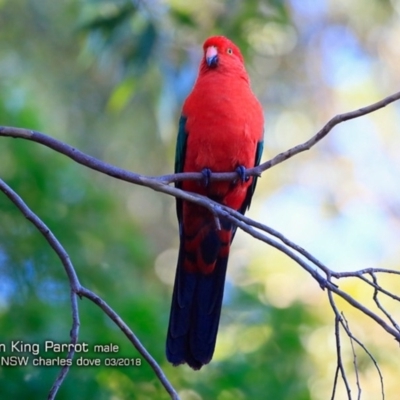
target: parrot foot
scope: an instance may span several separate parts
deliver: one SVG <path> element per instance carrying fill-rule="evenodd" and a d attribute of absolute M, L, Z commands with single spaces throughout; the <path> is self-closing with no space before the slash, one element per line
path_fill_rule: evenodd
<path fill-rule="evenodd" d="M 210 183 L 210 179 L 212 174 L 212 171 L 208 168 L 204 168 L 201 172 L 201 173 L 203 176 L 203 183 L 205 187 L 208 187 Z"/>
<path fill-rule="evenodd" d="M 246 168 L 242 165 L 239 166 L 235 169 L 237 170 L 235 170 L 239 177 L 241 182 L 243 183 L 248 181 L 250 178 L 250 177 L 246 175 Z"/>

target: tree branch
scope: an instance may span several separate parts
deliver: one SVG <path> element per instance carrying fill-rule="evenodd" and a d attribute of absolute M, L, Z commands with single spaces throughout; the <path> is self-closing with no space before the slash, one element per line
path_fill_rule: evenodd
<path fill-rule="evenodd" d="M 203 179 L 202 173 L 181 173 L 165 175 L 157 177 L 148 177 L 130 172 L 101 161 L 82 152 L 69 145 L 36 131 L 20 128 L 0 126 L 0 136 L 8 137 L 21 138 L 39 143 L 67 156 L 77 162 L 85 166 L 116 178 L 140 185 L 148 186 L 148 179 L 160 181 L 168 184 L 174 182 L 186 180 L 199 180 Z M 318 132 L 307 141 L 288 150 L 279 154 L 273 158 L 256 167 L 248 169 L 244 172 L 249 176 L 260 176 L 265 171 L 276 165 L 281 163 L 298 154 L 310 149 L 325 137 L 337 124 L 369 114 L 383 108 L 392 103 L 400 99 L 400 92 L 396 93 L 368 106 L 347 113 L 339 114 L 334 117 Z M 237 172 L 225 172 L 223 173 L 212 173 L 210 180 L 214 181 L 230 181 L 237 178 Z"/>
<path fill-rule="evenodd" d="M 167 378 L 159 365 L 127 325 L 120 317 L 104 300 L 93 292 L 83 287 L 81 287 L 79 291 L 79 295 L 84 296 L 100 307 L 121 330 L 130 341 L 149 364 L 155 372 L 160 381 L 173 400 L 179 400 L 179 396 Z"/>
<path fill-rule="evenodd" d="M 396 93 L 368 106 L 349 112 L 337 115 L 330 120 L 318 133 L 302 144 L 296 146 L 284 152 L 279 154 L 272 159 L 251 170 L 245 171 L 249 175 L 255 174 L 257 175 L 266 170 L 300 153 L 310 149 L 320 141 L 337 125 L 343 122 L 369 114 L 383 108 L 392 103 L 400 99 L 400 92 Z"/>
<path fill-rule="evenodd" d="M 70 332 L 70 336 L 71 338 L 70 343 L 74 345 L 77 344 L 79 333 L 79 329 L 80 325 L 78 304 L 77 293 L 71 289 L 70 294 L 71 299 L 72 321 L 72 328 Z M 50 390 L 48 397 L 48 400 L 54 400 L 56 396 L 58 391 L 65 379 L 69 371 L 70 366 L 66 364 L 62 368 L 53 385 Z M 73 346 L 67 355 L 66 359 L 73 360 L 75 351 Z"/>
<path fill-rule="evenodd" d="M 71 335 L 71 344 L 76 344 L 78 339 L 79 329 L 79 314 L 77 300 L 77 295 L 86 297 L 100 307 L 115 323 L 123 332 L 135 347 L 138 351 L 154 370 L 157 376 L 173 400 L 179 399 L 178 394 L 167 379 L 161 368 L 122 319 L 118 315 L 107 303 L 94 293 L 81 285 L 68 254 L 52 232 L 38 216 L 34 214 L 21 198 L 0 178 L 0 189 L 17 207 L 26 218 L 36 227 L 56 253 L 63 265 L 69 280 L 71 291 L 72 324 Z M 58 376 L 49 393 L 48 400 L 53 400 L 55 397 L 69 370 L 69 366 L 65 365 Z M 67 354 L 67 359 L 73 359 L 74 353 L 74 349 Z"/>
<path fill-rule="evenodd" d="M 80 287 L 80 283 L 67 253 L 60 243 L 47 226 L 42 222 L 38 216 L 34 214 L 24 202 L 18 194 L 13 191 L 4 181 L 0 179 L 0 189 L 32 224 L 36 227 L 56 253 L 63 265 L 69 280 L 71 291 L 72 326 L 71 331 L 71 339 L 70 343 L 74 345 L 77 343 L 79 332 L 79 313 L 76 295 Z M 53 400 L 55 397 L 69 370 L 70 366 L 65 364 L 53 385 L 50 391 L 48 398 L 49 400 Z M 73 360 L 74 352 L 73 349 L 67 354 L 67 359 Z"/>
<path fill-rule="evenodd" d="M 334 381 L 332 392 L 331 400 L 335 399 L 338 378 L 340 372 L 347 394 L 348 400 L 352 400 L 350 386 L 347 378 L 346 371 L 343 364 L 341 347 L 340 328 L 340 324 L 342 321 L 340 314 L 337 308 L 331 291 L 328 291 L 328 298 L 335 315 L 335 339 L 337 359 L 337 364 Z"/>

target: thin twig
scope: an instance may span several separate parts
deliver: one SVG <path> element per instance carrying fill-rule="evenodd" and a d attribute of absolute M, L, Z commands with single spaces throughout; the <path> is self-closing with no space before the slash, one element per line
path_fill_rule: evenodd
<path fill-rule="evenodd" d="M 74 345 L 77 344 L 79 332 L 80 323 L 79 318 L 78 303 L 77 294 L 71 289 L 70 293 L 71 301 L 72 318 L 73 322 L 72 328 L 70 332 L 71 339 L 70 343 Z M 64 365 L 56 379 L 51 388 L 48 396 L 48 400 L 54 400 L 58 391 L 66 377 L 69 371 L 70 366 Z M 67 353 L 67 360 L 73 360 L 75 352 L 75 346 L 71 346 L 71 350 Z"/>
<path fill-rule="evenodd" d="M 334 312 L 335 316 L 335 338 L 337 358 L 337 366 L 332 393 L 331 400 L 334 400 L 337 384 L 337 376 L 340 371 L 346 390 L 348 398 L 350 400 L 352 399 L 351 394 L 351 389 L 347 379 L 346 372 L 343 365 L 342 357 L 341 352 L 340 329 L 341 316 L 337 308 L 331 291 L 328 291 L 328 297 L 331 307 Z M 327 278 L 330 279 L 330 277 Z"/>
<path fill-rule="evenodd" d="M 12 190 L 1 178 L 0 180 L 0 189 L 32 224 L 37 228 L 57 254 L 63 265 L 68 277 L 70 283 L 71 291 L 72 326 L 71 331 L 71 344 L 76 344 L 78 339 L 79 331 L 79 321 L 78 306 L 75 293 L 79 289 L 80 285 L 79 281 L 69 257 L 67 253 L 61 244 L 51 231 L 37 215 L 33 213 L 17 193 Z M 70 367 L 67 362 L 59 374 L 50 391 L 48 397 L 49 400 L 53 400 L 55 397 L 69 370 Z M 73 350 L 68 353 L 66 360 L 73 360 L 74 352 Z"/>
<path fill-rule="evenodd" d="M 363 116 L 383 108 L 392 103 L 400 99 L 400 92 L 396 93 L 368 106 L 349 112 L 337 115 L 330 120 L 320 131 L 311 138 L 305 142 L 277 155 L 272 159 L 255 168 L 250 169 L 245 172 L 249 175 L 258 174 L 300 153 L 310 149 L 312 147 L 325 137 L 335 126 L 343 122 Z"/>
<path fill-rule="evenodd" d="M 340 278 L 354 277 L 358 277 L 361 275 L 370 274 L 371 272 L 378 273 L 384 273 L 389 274 L 400 275 L 400 270 L 396 270 L 381 268 L 367 268 L 362 270 L 352 271 L 334 272 L 333 271 L 332 276 L 339 279 Z"/>
<path fill-rule="evenodd" d="M 365 352 L 369 357 L 373 363 L 378 373 L 380 380 L 381 388 L 382 400 L 385 400 L 384 387 L 384 382 L 383 377 L 378 364 L 376 360 L 370 352 L 362 342 L 353 335 L 349 328 L 348 322 L 342 312 L 342 325 L 351 341 L 353 341 L 357 343 Z"/>
<path fill-rule="evenodd" d="M 121 330 L 131 342 L 148 363 L 155 372 L 160 381 L 173 400 L 179 400 L 179 396 L 166 377 L 160 366 L 158 364 L 127 325 L 121 318 L 104 300 L 94 293 L 86 288 L 82 287 L 79 292 L 80 295 L 87 298 L 100 307 Z"/>
<path fill-rule="evenodd" d="M 360 400 L 362 391 L 360 384 L 359 374 L 357 361 L 357 357 L 354 346 L 353 341 L 353 335 L 351 334 L 352 335 L 347 335 L 349 336 L 353 357 L 353 362 L 356 378 L 356 383 L 358 391 L 358 394 L 357 399 Z M 341 321 L 340 319 L 341 325 L 345 327 L 346 333 L 350 332 L 351 333 L 348 322 L 347 321 L 345 317 L 343 312 L 341 312 Z"/>
<path fill-rule="evenodd" d="M 381 286 L 374 282 L 372 282 L 368 279 L 362 274 L 360 274 L 355 276 L 375 289 L 379 292 L 380 292 L 393 299 L 400 302 L 400 297 L 392 293 L 381 287 Z M 367 273 L 370 275 L 376 273 L 374 272 L 378 273 L 380 271 L 375 271 L 372 269 Z"/>
<path fill-rule="evenodd" d="M 337 363 L 334 376 L 332 391 L 331 398 L 330 400 L 334 400 L 336 395 L 336 391 L 339 375 L 340 370 L 339 365 L 338 363 Z M 336 319 L 335 320 L 335 334 L 336 332 L 337 326 Z"/>
<path fill-rule="evenodd" d="M 379 289 L 380 286 L 378 284 L 377 278 L 375 274 L 371 272 L 370 274 L 372 278 L 375 285 L 375 288 L 373 298 L 377 306 L 390 321 L 396 330 L 400 332 L 400 330 L 399 326 L 392 316 L 387 311 L 381 304 L 378 297 Z"/>
<path fill-rule="evenodd" d="M 355 351 L 353 345 L 353 341 L 357 343 L 365 352 L 369 357 L 373 363 L 379 375 L 381 388 L 382 400 L 385 400 L 384 387 L 384 382 L 383 377 L 378 364 L 376 360 L 370 352 L 362 342 L 353 335 L 349 327 L 348 322 L 343 313 L 340 314 L 332 295 L 330 291 L 328 291 L 328 295 L 332 310 L 334 311 L 336 317 L 334 321 L 338 320 L 344 329 L 351 342 L 353 353 L 353 361 L 355 361 Z M 335 374 L 333 390 L 331 400 L 335 399 L 334 398 L 337 382 L 337 376 L 340 369 L 338 364 Z M 358 398 L 362 397 L 361 396 L 361 387 L 359 383 L 358 373 L 358 369 L 356 363 L 354 363 L 355 368 L 356 372 L 358 391 Z M 335 325 L 335 335 L 337 329 Z M 330 276 L 327 277 L 330 279 Z"/>

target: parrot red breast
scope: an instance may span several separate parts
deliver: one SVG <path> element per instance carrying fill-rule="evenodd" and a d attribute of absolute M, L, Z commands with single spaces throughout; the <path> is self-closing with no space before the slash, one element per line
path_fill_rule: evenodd
<path fill-rule="evenodd" d="M 245 169 L 259 165 L 263 147 L 264 120 L 262 107 L 252 91 L 241 53 L 238 47 L 223 35 L 207 38 L 203 46 L 204 52 L 197 79 L 191 92 L 184 103 L 180 120 L 176 149 L 175 172 L 202 172 L 204 179 L 200 181 L 184 181 L 176 183 L 176 187 L 203 195 L 244 214 L 250 205 L 257 178 L 245 176 Z M 230 221 L 220 218 L 219 227 L 212 213 L 203 207 L 177 198 L 176 206 L 179 225 L 180 245 L 170 315 L 166 347 L 167 359 L 174 365 L 186 363 L 196 371 L 211 361 L 214 352 L 220 317 L 229 251 L 236 229 Z M 212 172 L 238 172 L 238 179 L 234 181 L 209 181 Z"/>

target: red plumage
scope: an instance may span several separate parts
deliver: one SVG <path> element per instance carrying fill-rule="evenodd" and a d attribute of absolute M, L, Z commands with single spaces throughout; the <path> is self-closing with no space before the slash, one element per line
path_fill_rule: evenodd
<path fill-rule="evenodd" d="M 204 55 L 201 63 L 197 80 L 192 91 L 184 103 L 178 138 L 175 171 L 180 172 L 198 172 L 203 171 L 224 172 L 253 167 L 259 163 L 262 149 L 264 119 L 262 108 L 252 91 L 241 53 L 237 46 L 225 37 L 219 36 L 207 39 L 203 45 Z M 210 361 L 214 350 L 220 315 L 224 286 L 225 274 L 230 244 L 236 229 L 227 221 L 221 220 L 222 229 L 218 230 L 213 215 L 205 209 L 189 202 L 177 200 L 177 211 L 180 227 L 180 247 L 167 342 L 167 357 L 175 365 L 186 362 L 196 370 Z M 199 193 L 227 206 L 244 213 L 249 206 L 255 186 L 255 177 L 231 182 L 211 182 L 185 181 L 176 185 L 187 191 Z"/>

